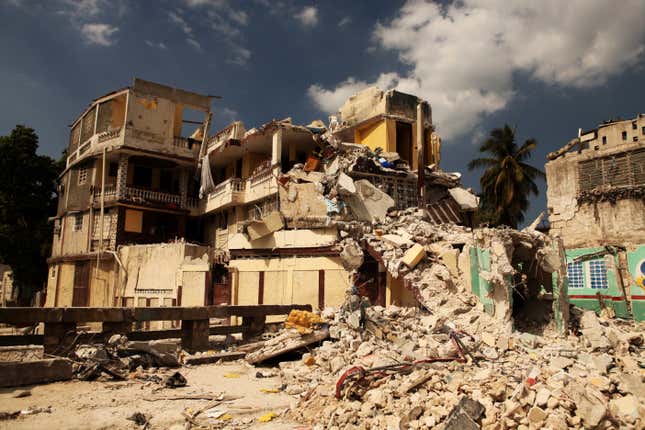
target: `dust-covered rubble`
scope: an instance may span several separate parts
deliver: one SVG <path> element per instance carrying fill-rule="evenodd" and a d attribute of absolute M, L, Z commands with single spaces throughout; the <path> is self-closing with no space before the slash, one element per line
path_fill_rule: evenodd
<path fill-rule="evenodd" d="M 352 329 L 347 322 L 348 315 L 332 309 L 324 310 L 332 340 L 324 342 L 300 361 L 280 363 L 280 372 L 286 393 L 299 396 L 299 404 L 288 413 L 294 420 L 311 423 L 314 429 L 373 429 L 479 428 L 492 429 L 643 428 L 645 415 L 643 374 L 642 327 L 599 318 L 592 312 L 584 312 L 579 316 L 582 330 L 596 329 L 606 338 L 611 331 L 615 340 L 601 351 L 589 342 L 587 335 L 561 337 L 549 330 L 541 334 L 513 332 L 508 337 L 478 305 L 465 305 L 458 321 L 414 308 L 372 306 L 366 309 L 365 329 Z M 449 418 L 454 407 L 463 400 L 482 406 L 483 414 L 468 415 Z"/>

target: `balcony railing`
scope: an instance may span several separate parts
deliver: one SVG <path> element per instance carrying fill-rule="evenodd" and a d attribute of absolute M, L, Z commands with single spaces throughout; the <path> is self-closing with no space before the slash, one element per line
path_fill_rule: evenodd
<path fill-rule="evenodd" d="M 131 187 L 126 187 L 124 191 L 124 198 L 134 200 L 148 201 L 166 204 L 173 204 L 179 206 L 181 202 L 181 198 L 179 194 L 174 194 L 137 188 Z"/>
<path fill-rule="evenodd" d="M 113 201 L 117 199 L 117 191 L 115 185 L 106 185 L 105 188 L 104 201 L 106 202 Z M 101 199 L 102 195 L 101 188 L 96 188 L 94 192 L 94 204 L 100 204 Z"/>

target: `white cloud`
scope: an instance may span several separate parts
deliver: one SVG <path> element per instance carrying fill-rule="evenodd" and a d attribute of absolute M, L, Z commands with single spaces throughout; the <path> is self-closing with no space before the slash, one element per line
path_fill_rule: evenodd
<path fill-rule="evenodd" d="M 467 134 L 475 128 L 483 116 L 504 109 L 518 92 L 514 82 L 514 75 L 519 73 L 546 84 L 580 88 L 602 85 L 609 78 L 642 60 L 645 50 L 645 26 L 641 25 L 645 12 L 645 3 L 641 0 L 624 0 L 619 7 L 612 1 L 570 0 L 563 4 L 560 0 L 545 0 L 541 2 L 516 3 L 503 0 L 465 0 L 445 6 L 418 0 L 406 2 L 393 21 L 375 26 L 374 39 L 379 46 L 397 52 L 402 63 L 410 68 L 406 74 L 383 73 L 377 80 L 403 91 L 414 93 L 431 102 L 434 121 L 442 135 L 449 138 Z M 368 83 L 350 78 L 329 90 L 313 84 L 308 91 L 309 96 L 325 111 L 334 111 L 352 92 L 364 88 Z"/>
<path fill-rule="evenodd" d="M 82 24 L 81 33 L 87 44 L 94 44 L 102 46 L 112 46 L 115 42 L 113 36 L 119 29 L 116 27 L 103 23 Z"/>
<path fill-rule="evenodd" d="M 246 65 L 251 57 L 252 54 L 250 50 L 242 46 L 232 46 L 231 51 L 232 49 L 232 55 L 227 61 L 228 63 L 240 66 Z"/>
<path fill-rule="evenodd" d="M 185 34 L 190 36 L 193 32 L 192 28 L 182 16 L 177 13 L 173 11 L 168 11 L 168 17 L 171 22 L 179 27 Z"/>
<path fill-rule="evenodd" d="M 202 47 L 200 43 L 196 40 L 190 37 L 186 38 L 186 42 L 190 45 L 193 46 L 196 50 L 201 52 L 202 51 Z"/>
<path fill-rule="evenodd" d="M 61 12 L 63 14 L 68 15 L 76 19 L 89 19 L 98 15 L 102 12 L 102 8 L 104 4 L 104 0 L 62 0 L 61 2 L 64 8 Z"/>
<path fill-rule="evenodd" d="M 218 37 L 231 50 L 231 57 L 225 61 L 232 64 L 244 66 L 251 57 L 251 51 L 244 46 L 242 29 L 248 25 L 249 19 L 248 15 L 244 10 L 236 8 L 237 3 L 226 0 L 183 0 L 186 8 L 195 9 L 195 13 L 199 13 L 202 18 L 198 22 L 204 26 L 219 33 Z M 175 19 L 176 23 L 184 28 L 184 32 L 189 36 L 188 42 L 201 51 L 201 45 L 197 41 L 192 28 L 182 16 L 177 17 L 181 19 Z"/>
<path fill-rule="evenodd" d="M 318 9 L 313 6 L 304 7 L 304 8 L 293 16 L 294 18 L 300 22 L 300 24 L 306 27 L 315 27 L 318 23 Z"/>
<path fill-rule="evenodd" d="M 347 17 L 343 17 L 338 23 L 338 27 L 343 27 L 349 25 L 352 21 L 352 19 L 351 18 L 346 16 Z"/>
<path fill-rule="evenodd" d="M 151 47 L 156 48 L 162 49 L 166 49 L 168 47 L 162 42 L 155 42 L 148 40 L 144 40 L 145 44 Z"/>

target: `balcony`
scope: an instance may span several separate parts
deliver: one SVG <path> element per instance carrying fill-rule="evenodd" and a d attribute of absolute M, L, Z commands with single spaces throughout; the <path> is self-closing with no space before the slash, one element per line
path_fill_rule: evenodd
<path fill-rule="evenodd" d="M 244 203 L 244 194 L 246 182 L 244 180 L 237 178 L 231 178 L 219 184 L 218 184 L 208 196 L 206 202 L 205 211 L 207 212 L 226 207 L 231 205 Z"/>
<path fill-rule="evenodd" d="M 214 211 L 235 204 L 244 204 L 253 203 L 261 200 L 278 192 L 278 185 L 276 177 L 277 170 L 273 169 L 266 169 L 245 180 L 237 178 L 233 178 L 218 184 L 208 196 L 205 208 L 205 212 Z"/>
<path fill-rule="evenodd" d="M 181 208 L 181 196 L 178 194 L 168 193 L 132 187 L 125 187 L 121 195 L 118 195 L 115 185 L 110 185 L 105 187 L 105 202 L 124 201 L 130 201 L 135 203 L 160 205 L 172 208 Z M 100 205 L 102 193 L 100 188 L 96 188 L 94 195 L 94 206 Z"/>
<path fill-rule="evenodd" d="M 67 167 L 91 155 L 97 155 L 106 147 L 112 147 L 126 144 L 130 147 L 134 147 L 150 151 L 188 158 L 196 158 L 200 151 L 200 147 L 201 143 L 185 137 L 174 137 L 170 138 L 130 127 L 122 128 L 108 131 L 98 134 L 92 136 L 78 146 L 78 148 L 67 157 Z"/>
<path fill-rule="evenodd" d="M 108 131 L 94 135 L 78 146 L 75 151 L 68 155 L 66 165 L 68 167 L 75 162 L 85 157 L 89 153 L 94 153 L 106 146 L 117 144 L 122 144 L 124 133 L 122 127 L 117 129 Z"/>

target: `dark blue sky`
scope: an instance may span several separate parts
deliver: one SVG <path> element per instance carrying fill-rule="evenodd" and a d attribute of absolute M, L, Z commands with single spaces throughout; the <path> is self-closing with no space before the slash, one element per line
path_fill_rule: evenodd
<path fill-rule="evenodd" d="M 39 2 L 27 0 L 0 0 L 0 95 L 0 133 L 7 134 L 18 122 L 35 128 L 41 139 L 41 152 L 57 158 L 66 145 L 69 125 L 94 97 L 131 84 L 134 76 L 203 93 L 223 95 L 223 99 L 215 101 L 215 127 L 221 127 L 233 119 L 242 119 L 249 128 L 275 118 L 292 117 L 296 122 L 307 123 L 316 118 L 326 119 L 328 110 L 338 107 L 347 94 L 375 82 L 416 93 L 430 101 L 438 131 L 443 136 L 442 167 L 449 171 L 462 171 L 465 185 L 478 188 L 478 172 L 468 172 L 464 165 L 478 154 L 475 143 L 493 128 L 508 123 L 517 127 L 520 140 L 533 136 L 540 143 L 532 162 L 542 167 L 546 155 L 576 135 L 578 126 L 588 130 L 607 118 L 629 118 L 645 111 L 644 32 L 645 1 L 626 0 L 615 25 L 602 24 L 616 11 L 611 2 L 579 0 L 568 6 L 548 0 L 529 13 L 518 7 L 509 10 L 502 0 L 491 0 L 484 9 L 474 0 L 457 5 L 394 1 L 349 2 L 345 1 L 306 2 L 257 0 L 242 1 L 210 0 L 153 1 L 57 0 Z M 532 202 L 527 222 L 545 207 L 544 192 Z"/>

